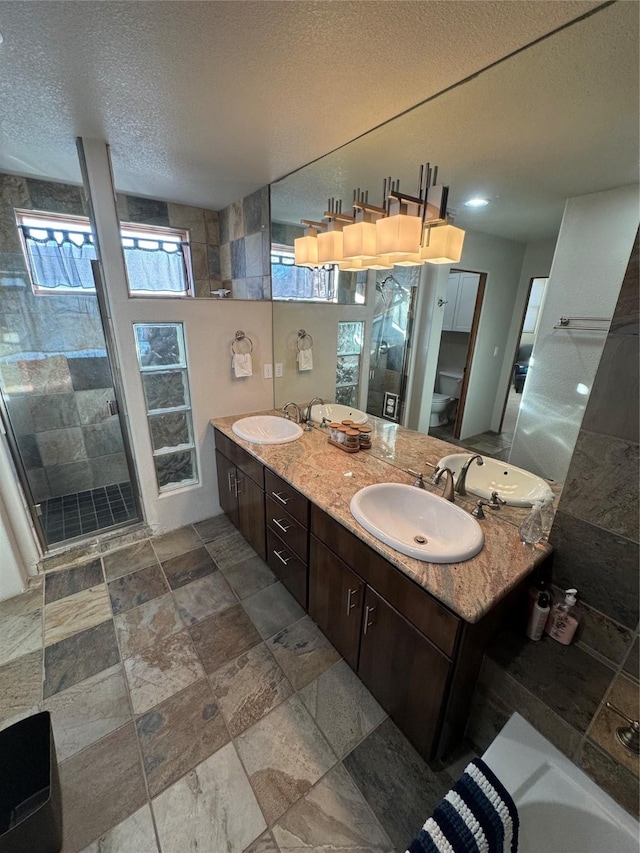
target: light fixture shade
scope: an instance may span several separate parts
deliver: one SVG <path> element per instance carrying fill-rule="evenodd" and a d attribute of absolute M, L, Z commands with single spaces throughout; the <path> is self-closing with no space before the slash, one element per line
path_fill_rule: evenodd
<path fill-rule="evenodd" d="M 436 227 L 430 229 L 429 245 L 421 248 L 420 255 L 424 261 L 434 264 L 441 264 L 458 263 L 461 259 L 465 234 L 464 230 L 451 225 Z"/>
<path fill-rule="evenodd" d="M 294 265 L 310 267 L 318 266 L 318 242 L 316 236 L 308 235 L 294 239 Z"/>
<path fill-rule="evenodd" d="M 419 252 L 402 256 L 395 256 L 390 259 L 395 266 L 401 266 L 406 267 L 419 266 L 425 263 Z"/>
<path fill-rule="evenodd" d="M 419 252 L 422 232 L 422 221 L 419 216 L 398 213 L 376 221 L 377 252 L 381 255 L 388 256 L 414 254 Z"/>
<path fill-rule="evenodd" d="M 367 260 L 375 258 L 377 254 L 376 247 L 376 226 L 375 222 L 369 222 L 362 221 L 348 225 L 343 228 L 343 247 L 345 259 Z"/>
<path fill-rule="evenodd" d="M 361 260 L 351 259 L 346 259 L 343 261 L 338 263 L 338 267 L 340 271 L 349 272 L 356 272 L 365 271 L 369 268 L 367 262 Z"/>
<path fill-rule="evenodd" d="M 318 260 L 321 265 L 328 264 L 338 264 L 344 260 L 343 247 L 343 233 L 339 230 L 331 230 L 319 233 L 317 238 L 318 252 Z"/>
<path fill-rule="evenodd" d="M 388 270 L 393 268 L 394 260 L 389 257 L 379 256 L 372 260 L 363 262 L 362 263 L 367 269 L 378 270 Z"/>

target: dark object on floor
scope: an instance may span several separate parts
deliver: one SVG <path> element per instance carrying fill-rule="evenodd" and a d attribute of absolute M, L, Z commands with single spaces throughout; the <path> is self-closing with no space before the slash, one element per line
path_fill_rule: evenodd
<path fill-rule="evenodd" d="M 42 712 L 31 716 L 12 725 L 0 733 L 0 757 L 2 768 L 0 774 L 0 853 L 59 853 L 62 847 L 62 815 L 60 786 L 52 726 L 49 712 Z"/>
<path fill-rule="evenodd" d="M 517 853 L 519 824 L 517 809 L 510 795 L 496 776 L 481 759 L 473 759 L 462 776 L 437 807 L 409 848 L 410 853 L 442 853 L 449 850 L 464 852 L 477 849 L 480 853 Z"/>
<path fill-rule="evenodd" d="M 516 393 L 522 393 L 530 361 L 532 350 L 532 344 L 525 344 L 520 346 L 514 366 L 514 376 L 513 380 Z"/>

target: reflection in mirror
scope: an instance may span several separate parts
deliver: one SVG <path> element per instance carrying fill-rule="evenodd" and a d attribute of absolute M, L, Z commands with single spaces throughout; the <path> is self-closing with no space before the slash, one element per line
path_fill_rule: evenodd
<path fill-rule="evenodd" d="M 560 316 L 611 318 L 638 224 L 637 187 L 638 99 L 636 17 L 632 4 L 613 4 L 536 44 L 451 91 L 403 115 L 273 185 L 270 199 L 275 232 L 293 234 L 303 218 L 320 219 L 329 195 L 348 200 L 356 187 L 375 189 L 389 173 L 409 188 L 415 181 L 415 164 L 427 159 L 440 164 L 442 180 L 450 186 L 449 203 L 466 235 L 462 257 L 455 269 L 425 265 L 418 270 L 413 339 L 406 355 L 404 402 L 393 387 L 378 389 L 376 370 L 399 367 L 395 351 L 390 360 L 386 338 L 376 341 L 374 331 L 382 328 L 379 289 L 384 276 L 368 271 L 366 307 L 308 305 L 302 318 L 295 306 L 274 302 L 274 348 L 281 348 L 283 375 L 275 380 L 276 400 L 307 400 L 316 395 L 334 398 L 337 322 L 361 319 L 366 325 L 358 397 L 360 406 L 381 415 L 379 394 L 402 425 L 428 433 L 434 414 L 434 393 L 458 400 L 444 412 L 451 441 L 512 462 L 550 479 L 564 480 L 605 339 L 602 328 L 575 332 L 557 327 Z M 314 369 L 303 377 L 286 366 L 296 328 L 310 328 L 322 343 L 314 348 Z M 445 390 L 437 375 L 449 372 L 459 388 L 457 395 Z M 474 196 L 489 200 L 485 207 L 465 207 Z M 532 281 L 549 279 L 545 290 Z M 439 357 L 444 345 L 448 363 Z M 400 280 L 397 266 L 390 273 Z"/>

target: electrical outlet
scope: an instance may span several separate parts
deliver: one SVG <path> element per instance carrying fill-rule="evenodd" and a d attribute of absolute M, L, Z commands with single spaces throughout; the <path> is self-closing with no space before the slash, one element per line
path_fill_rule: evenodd
<path fill-rule="evenodd" d="M 265 363 L 263 366 L 263 375 L 265 379 L 271 379 L 273 375 L 272 370 L 272 364 L 270 363 Z"/>
<path fill-rule="evenodd" d="M 280 379 L 283 375 L 283 363 L 276 363 L 275 366 L 275 377 Z"/>

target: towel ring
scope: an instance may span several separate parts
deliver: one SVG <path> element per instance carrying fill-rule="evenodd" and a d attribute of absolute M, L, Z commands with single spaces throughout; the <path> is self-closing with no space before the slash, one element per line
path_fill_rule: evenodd
<path fill-rule="evenodd" d="M 299 329 L 296 342 L 296 348 L 298 352 L 305 350 L 309 350 L 313 348 L 313 339 L 311 335 L 307 333 L 304 329 Z"/>
<path fill-rule="evenodd" d="M 239 354 L 248 354 L 253 352 L 253 341 L 240 330 L 235 332 L 234 340 L 231 342 L 230 347 L 232 355 Z M 236 345 L 241 343 L 245 341 L 245 345 L 248 344 L 248 349 L 236 349 Z"/>

